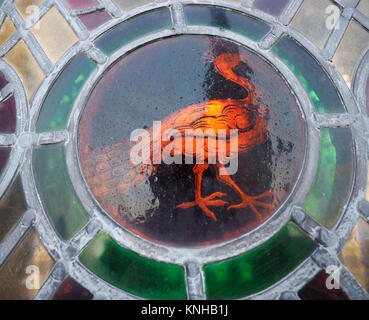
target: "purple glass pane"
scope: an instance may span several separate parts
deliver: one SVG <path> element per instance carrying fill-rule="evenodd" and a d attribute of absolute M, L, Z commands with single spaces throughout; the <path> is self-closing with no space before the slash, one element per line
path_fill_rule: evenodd
<path fill-rule="evenodd" d="M 5 78 L 3 74 L 1 72 L 0 74 L 0 90 L 5 87 L 6 84 L 8 83 Z"/>
<path fill-rule="evenodd" d="M 366 87 L 366 107 L 367 113 L 369 116 L 369 78 L 368 76 Z"/>
<path fill-rule="evenodd" d="M 0 174 L 2 174 L 3 169 L 4 169 L 9 158 L 10 153 L 11 149 L 12 148 L 5 147 L 4 148 L 0 148 Z"/>
<path fill-rule="evenodd" d="M 79 16 L 80 19 L 84 24 L 88 30 L 93 30 L 107 21 L 111 19 L 111 16 L 105 11 L 97 11 L 92 13 Z"/>
<path fill-rule="evenodd" d="M 274 16 L 279 16 L 283 11 L 286 7 L 290 0 L 256 0 L 254 4 L 254 7 L 259 9 Z"/>
<path fill-rule="evenodd" d="M 99 5 L 99 2 L 96 0 L 66 0 L 71 9 L 76 10 L 92 7 Z"/>
<path fill-rule="evenodd" d="M 14 133 L 16 128 L 16 109 L 14 96 L 12 96 L 2 103 L 0 105 L 0 133 L 5 134 L 7 134 Z"/>

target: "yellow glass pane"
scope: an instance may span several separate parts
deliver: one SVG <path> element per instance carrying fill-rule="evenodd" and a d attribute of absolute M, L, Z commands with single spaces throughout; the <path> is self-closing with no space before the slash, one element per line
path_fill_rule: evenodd
<path fill-rule="evenodd" d="M 75 43 L 79 40 L 76 35 L 58 10 L 54 6 L 40 19 L 39 23 L 32 28 L 32 31 L 46 53 L 51 61 L 54 63 L 58 61 L 61 56 Z"/>
<path fill-rule="evenodd" d="M 355 277 L 362 286 L 369 292 L 369 267 L 368 269 L 369 261 L 369 225 L 364 219 L 360 218 L 351 235 L 349 239 L 343 248 L 341 253 L 340 258 L 343 263 L 347 268 Z"/>
<path fill-rule="evenodd" d="M 357 9 L 367 16 L 369 17 L 369 1 L 367 0 L 361 0 L 357 7 Z"/>
<path fill-rule="evenodd" d="M 37 88 L 43 79 L 44 75 L 40 67 L 36 61 L 32 54 L 22 39 L 4 56 L 4 60 L 8 62 L 16 71 L 23 82 L 25 88 L 29 99 L 30 99 Z"/>
<path fill-rule="evenodd" d="M 22 190 L 22 186 L 20 178 L 18 178 L 11 187 L 5 194 L 0 201 L 0 242 L 4 239 L 14 226 L 20 219 L 22 215 L 23 215 L 27 208 L 25 201 L 24 195 Z"/>
<path fill-rule="evenodd" d="M 5 262 L 3 266 L 0 270 L 0 300 L 25 300 L 32 299 L 49 275 L 55 262 L 44 247 L 36 230 L 34 228 L 29 230 L 19 245 Z"/>
<path fill-rule="evenodd" d="M 6 17 L 4 20 L 3 24 L 0 29 L 0 46 L 4 44 L 14 33 L 16 30 L 16 29 L 9 17 Z"/>
<path fill-rule="evenodd" d="M 347 83 L 350 88 L 357 68 L 362 58 L 366 52 L 369 48 L 369 33 L 355 21 L 352 20 L 334 56 L 333 61 L 337 68 L 340 72 Z"/>
<path fill-rule="evenodd" d="M 45 0 L 14 0 L 14 3 L 19 12 L 25 20 L 30 16 L 43 4 Z"/>
<path fill-rule="evenodd" d="M 365 197 L 368 202 L 369 200 L 369 177 L 368 179 L 366 191 Z M 369 176 L 369 161 L 368 163 L 368 178 Z"/>
<path fill-rule="evenodd" d="M 332 30 L 327 27 L 327 19 L 326 8 L 332 4 L 332 2 L 328 0 L 305 0 L 299 9 L 292 22 L 292 26 L 302 33 L 303 35 L 311 41 L 318 47 L 322 49 L 324 46 Z"/>
<path fill-rule="evenodd" d="M 127 11 L 135 8 L 155 1 L 151 0 L 114 0 L 115 3 L 119 6 L 122 11 Z"/>

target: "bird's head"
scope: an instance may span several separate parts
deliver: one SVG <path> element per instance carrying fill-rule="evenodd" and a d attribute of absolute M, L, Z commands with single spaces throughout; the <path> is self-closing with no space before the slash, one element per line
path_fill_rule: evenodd
<path fill-rule="evenodd" d="M 218 70 L 223 70 L 235 68 L 240 62 L 240 58 L 239 54 L 231 53 L 225 53 L 218 56 L 214 56 L 214 55 L 211 51 L 207 51 L 202 57 L 203 63 L 205 64 L 210 63 L 214 63 Z"/>

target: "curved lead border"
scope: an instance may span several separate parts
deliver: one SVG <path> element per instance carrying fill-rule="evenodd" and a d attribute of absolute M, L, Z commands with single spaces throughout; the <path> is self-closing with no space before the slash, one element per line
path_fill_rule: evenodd
<path fill-rule="evenodd" d="M 3 73 L 12 89 L 16 107 L 16 129 L 14 135 L 7 135 L 12 137 L 9 146 L 12 149 L 8 161 L 0 178 L 0 198 L 3 196 L 10 184 L 16 172 L 22 161 L 24 153 L 24 148 L 18 143 L 18 139 L 25 130 L 26 130 L 28 122 L 28 105 L 25 90 L 19 77 L 15 71 L 4 60 L 0 59 L 0 72 Z"/>

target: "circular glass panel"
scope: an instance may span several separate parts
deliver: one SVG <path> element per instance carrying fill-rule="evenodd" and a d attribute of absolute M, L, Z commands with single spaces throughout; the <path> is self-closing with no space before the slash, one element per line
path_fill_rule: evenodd
<path fill-rule="evenodd" d="M 286 200 L 292 191 L 302 168 L 305 145 L 305 129 L 301 112 L 294 95 L 282 77 L 268 62 L 247 48 L 218 37 L 187 35 L 163 39 L 144 46 L 122 57 L 100 79 L 88 99 L 79 124 L 79 151 L 82 170 L 92 193 L 103 209 L 121 225 L 144 238 L 158 242 L 180 246 L 192 246 L 213 244 L 233 239 L 256 228 L 270 218 Z M 136 157 L 149 160 L 140 164 Z"/>

